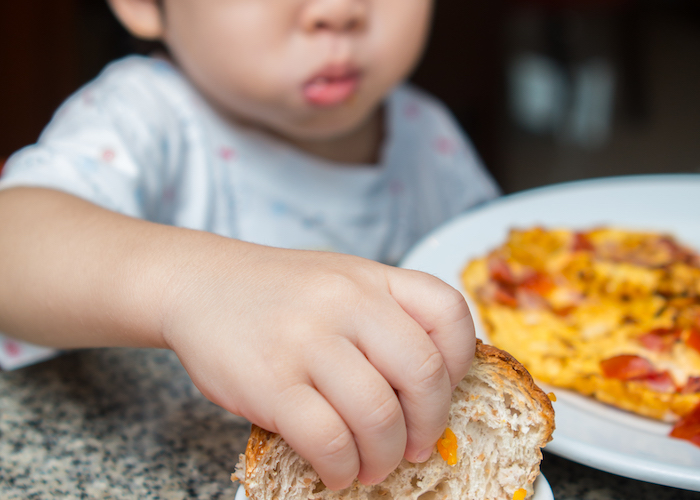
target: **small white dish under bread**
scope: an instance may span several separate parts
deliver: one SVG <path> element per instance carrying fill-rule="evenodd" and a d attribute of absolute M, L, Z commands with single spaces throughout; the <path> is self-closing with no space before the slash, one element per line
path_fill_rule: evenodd
<path fill-rule="evenodd" d="M 553 492 L 547 480 L 543 474 L 539 475 L 534 484 L 534 495 L 529 500 L 554 500 Z M 245 489 L 241 486 L 239 486 L 235 495 L 235 500 L 249 500 L 245 494 Z"/>
<path fill-rule="evenodd" d="M 534 487 L 534 494 L 531 498 L 531 500 L 554 500 L 553 493 L 547 480 L 543 474 L 542 474 L 535 480 Z M 234 500 L 249 500 L 245 494 L 245 489 L 241 486 L 239 486 L 236 493 Z"/>

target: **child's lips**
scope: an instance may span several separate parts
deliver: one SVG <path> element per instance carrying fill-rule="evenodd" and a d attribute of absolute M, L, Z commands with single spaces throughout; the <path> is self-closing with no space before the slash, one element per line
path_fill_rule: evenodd
<path fill-rule="evenodd" d="M 360 75 L 358 71 L 352 70 L 335 70 L 331 69 L 320 73 L 309 80 L 303 85 L 303 95 L 307 102 L 313 105 L 320 106 L 332 106 L 340 104 L 351 98 L 356 92 L 359 86 L 360 80 Z"/>

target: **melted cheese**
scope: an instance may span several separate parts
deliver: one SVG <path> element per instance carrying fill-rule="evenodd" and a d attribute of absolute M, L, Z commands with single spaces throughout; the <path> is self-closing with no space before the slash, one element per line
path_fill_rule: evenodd
<path fill-rule="evenodd" d="M 666 235 L 601 228 L 583 233 L 560 229 L 533 228 L 528 230 L 513 230 L 504 244 L 486 256 L 469 263 L 462 275 L 465 290 L 476 299 L 485 328 L 493 344 L 511 353 L 528 368 L 535 378 L 547 383 L 576 390 L 622 408 L 659 419 L 676 420 L 700 403 L 700 393 L 684 393 L 683 388 L 693 377 L 700 377 L 700 353 L 685 343 L 681 334 L 668 337 L 668 348 L 660 348 L 639 339 L 650 332 L 700 329 L 700 257 Z M 676 387 L 665 388 L 646 379 L 624 380 L 603 376 L 600 362 L 619 355 L 632 355 L 646 358 L 653 366 L 655 375 L 670 376 Z M 542 274 L 552 286 L 536 291 L 526 286 L 527 278 Z"/>

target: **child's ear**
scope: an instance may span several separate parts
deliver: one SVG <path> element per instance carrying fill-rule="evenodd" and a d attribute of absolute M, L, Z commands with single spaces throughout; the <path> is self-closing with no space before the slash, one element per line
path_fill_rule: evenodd
<path fill-rule="evenodd" d="M 136 37 L 147 40 L 158 40 L 162 38 L 163 32 L 163 19 L 161 9 L 162 0 L 108 0 L 109 5 L 116 16 L 127 30 Z"/>

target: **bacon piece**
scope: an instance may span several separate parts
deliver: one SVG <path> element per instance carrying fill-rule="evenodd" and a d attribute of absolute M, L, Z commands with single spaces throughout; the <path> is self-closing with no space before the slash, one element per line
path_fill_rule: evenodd
<path fill-rule="evenodd" d="M 505 287 L 498 284 L 495 288 L 493 297 L 496 302 L 510 307 L 514 308 L 518 306 L 518 301 L 515 295 L 511 290 Z"/>
<path fill-rule="evenodd" d="M 700 377 L 694 376 L 690 376 L 687 381 L 684 387 L 680 391 L 681 394 L 692 394 L 700 392 Z"/>
<path fill-rule="evenodd" d="M 650 361 L 642 357 L 634 355 L 619 355 L 601 361 L 600 365 L 604 376 L 608 378 L 612 378 L 624 380 L 629 380 L 652 375 L 656 373 L 653 366 Z"/>
<path fill-rule="evenodd" d="M 694 265 L 697 262 L 698 256 L 695 252 L 681 245 L 673 238 L 669 236 L 662 236 L 659 241 L 659 245 L 666 247 L 670 255 L 669 260 L 673 262 L 684 262 L 690 265 Z"/>
<path fill-rule="evenodd" d="M 663 372 L 659 372 L 632 379 L 634 380 L 638 380 L 643 382 L 652 390 L 656 392 L 677 392 L 677 387 L 673 379 L 668 371 Z"/>
<path fill-rule="evenodd" d="M 621 355 L 606 359 L 600 362 L 604 377 L 630 381 L 644 382 L 651 390 L 658 392 L 676 392 L 678 389 L 670 373 L 667 371 L 660 372 L 655 370 L 653 364 L 645 358 L 634 355 Z"/>
<path fill-rule="evenodd" d="M 535 272 L 524 278 L 520 284 L 521 287 L 541 295 L 545 295 L 550 292 L 555 288 L 555 284 L 549 276 L 545 274 Z"/>
<path fill-rule="evenodd" d="M 586 233 L 578 232 L 573 234 L 572 251 L 592 251 L 595 249 L 589 238 L 588 238 Z"/>
<path fill-rule="evenodd" d="M 698 404 L 689 414 L 684 417 L 674 426 L 669 435 L 681 439 L 687 440 L 700 447 L 700 404 Z"/>
<path fill-rule="evenodd" d="M 517 286 L 517 281 L 510 267 L 504 258 L 493 256 L 488 259 L 488 265 L 490 276 L 494 281 L 511 286 Z"/>
<path fill-rule="evenodd" d="M 656 328 L 638 337 L 638 340 L 643 347 L 656 352 L 667 352 L 671 350 L 674 343 L 681 339 L 681 332 L 679 329 L 671 328 Z"/>
<path fill-rule="evenodd" d="M 700 330 L 693 328 L 689 328 L 684 334 L 684 340 L 687 345 L 692 348 L 699 352 L 700 352 Z"/>
<path fill-rule="evenodd" d="M 551 310 L 558 316 L 563 317 L 567 316 L 576 310 L 576 306 L 574 305 L 569 305 L 567 306 L 561 307 Z"/>

